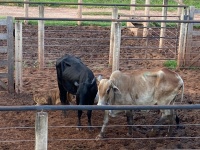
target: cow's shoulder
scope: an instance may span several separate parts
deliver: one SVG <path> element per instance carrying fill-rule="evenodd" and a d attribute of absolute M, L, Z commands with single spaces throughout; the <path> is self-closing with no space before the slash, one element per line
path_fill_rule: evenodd
<path fill-rule="evenodd" d="M 56 62 L 56 66 L 57 66 L 61 63 L 65 63 L 63 64 L 70 66 L 74 64 L 83 64 L 80 58 L 76 57 L 75 56 L 66 54 L 67 55 L 65 55 L 57 60 Z"/>

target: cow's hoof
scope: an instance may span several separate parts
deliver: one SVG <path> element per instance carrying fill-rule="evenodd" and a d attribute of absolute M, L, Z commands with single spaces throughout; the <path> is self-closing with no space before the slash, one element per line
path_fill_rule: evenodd
<path fill-rule="evenodd" d="M 100 133 L 96 138 L 96 141 L 101 140 L 104 138 Z"/>
<path fill-rule="evenodd" d="M 130 133 L 127 133 L 127 136 L 132 136 L 134 134 Z"/>
<path fill-rule="evenodd" d="M 76 127 L 77 132 L 78 131 L 81 131 L 83 129 L 80 127 Z"/>
<path fill-rule="evenodd" d="M 157 132 L 153 130 L 147 133 L 147 137 L 155 137 L 157 134 Z"/>
<path fill-rule="evenodd" d="M 94 130 L 94 128 L 90 127 L 89 128 L 89 132 L 93 132 Z"/>
<path fill-rule="evenodd" d="M 185 126 L 183 124 L 179 124 L 176 129 L 185 129 Z"/>

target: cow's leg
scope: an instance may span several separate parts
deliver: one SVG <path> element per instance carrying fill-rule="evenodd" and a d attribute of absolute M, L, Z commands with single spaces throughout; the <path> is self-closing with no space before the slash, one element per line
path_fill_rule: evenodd
<path fill-rule="evenodd" d="M 81 130 L 81 122 L 82 110 L 78 110 L 78 119 L 77 128 L 75 129 L 80 130 Z"/>
<path fill-rule="evenodd" d="M 69 105 L 69 103 L 67 99 L 67 92 L 62 85 L 63 84 L 58 83 L 58 85 L 60 93 L 59 92 L 60 96 L 60 100 L 62 105 Z M 63 110 L 64 117 L 66 117 L 66 110 Z"/>
<path fill-rule="evenodd" d="M 129 127 L 127 128 L 129 128 L 128 133 L 127 135 L 131 136 L 132 134 L 132 129 L 133 121 L 133 117 L 132 110 L 128 111 L 126 111 L 127 121 L 127 123 Z"/>
<path fill-rule="evenodd" d="M 164 121 L 169 120 L 169 124 L 172 125 L 174 121 L 174 110 L 161 110 L 161 114 L 162 114 L 160 118 L 155 124 L 156 126 L 153 127 L 151 134 L 151 136 L 155 136 L 158 128 L 160 127 L 157 125 L 162 125 Z M 170 125 L 168 129 L 168 134 L 165 136 L 170 136 L 172 132 L 172 128 Z"/>
<path fill-rule="evenodd" d="M 92 131 L 93 130 L 91 122 L 92 110 L 88 110 L 87 112 L 88 122 L 89 130 Z"/>
<path fill-rule="evenodd" d="M 104 116 L 103 125 L 100 132 L 96 138 L 96 140 L 97 140 L 101 139 L 105 137 L 105 128 L 107 125 L 109 121 L 109 111 L 107 110 L 104 111 Z"/>
<path fill-rule="evenodd" d="M 176 112 L 175 119 L 177 127 L 176 129 L 185 129 L 185 126 L 182 124 L 180 124 L 180 119 L 177 114 Z"/>

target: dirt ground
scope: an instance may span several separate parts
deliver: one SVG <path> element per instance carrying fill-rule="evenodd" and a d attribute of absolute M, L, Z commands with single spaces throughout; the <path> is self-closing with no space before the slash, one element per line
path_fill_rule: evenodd
<path fill-rule="evenodd" d="M 173 135 L 171 138 L 165 137 L 167 129 L 164 127 L 156 137 L 151 138 L 147 138 L 147 133 L 151 130 L 151 126 L 147 125 L 153 125 L 159 117 L 158 111 L 142 112 L 138 111 L 134 112 L 134 125 L 137 125 L 132 137 L 127 136 L 126 117 L 122 115 L 116 118 L 110 118 L 109 127 L 107 128 L 105 140 L 96 141 L 95 139 L 99 132 L 103 121 L 103 111 L 93 111 L 92 122 L 94 128 L 94 132 L 89 132 L 87 126 L 87 119 L 86 112 L 83 113 L 82 118 L 83 129 L 80 132 L 75 129 L 77 121 L 77 112 L 69 110 L 66 118 L 64 118 L 61 111 L 48 111 L 48 123 L 49 127 L 48 132 L 48 150 L 79 150 L 88 149 L 111 150 L 111 149 L 120 150 L 145 149 L 145 150 L 164 149 L 200 149 L 199 135 L 200 135 L 199 125 L 200 121 L 199 110 L 178 110 L 178 114 L 181 120 L 181 124 L 185 125 L 185 129 L 181 129 L 177 130 L 173 127 Z M 34 149 L 35 131 L 34 127 L 35 123 L 36 111 L 18 111 L 10 112 L 2 111 L 0 114 L 0 127 L 1 131 L 0 140 L 0 150 L 21 150 Z M 22 94 L 10 94 L 4 91 L 0 91 L 0 106 L 8 106 L 35 105 L 32 94 L 36 91 L 45 91 L 57 87 L 55 67 L 51 66 L 52 67 L 40 70 L 34 67 L 24 67 L 23 76 L 24 87 Z M 200 101 L 200 69 L 182 69 L 180 70 L 176 70 L 184 80 L 185 86 L 184 99 L 183 104 L 198 104 Z M 89 50 L 91 57 L 86 57 L 73 51 L 81 47 L 78 47 L 76 41 L 71 45 L 76 45 L 76 47 L 70 47 L 70 53 L 74 53 L 81 57 L 84 63 L 89 66 L 95 75 L 101 74 L 108 79 L 111 73 L 111 69 L 108 65 L 107 54 L 100 46 L 93 51 Z M 160 67 L 163 65 L 159 62 L 148 63 L 148 67 L 147 67 L 146 62 L 138 62 L 131 65 L 126 63 L 120 63 L 120 70 L 128 72 L 136 68 L 133 66 L 138 65 L 143 68 L 151 68 Z M 31 54 L 32 46 L 28 49 L 25 49 L 25 59 L 30 60 L 35 60 L 35 52 Z M 62 54 L 62 49 L 57 48 L 58 52 L 52 56 L 47 58 L 54 60 Z M 101 35 L 105 32 L 101 32 L 103 33 L 98 35 L 106 39 L 109 34 Z M 92 30 L 96 30 L 97 27 L 88 27 Z M 106 28 L 98 29 L 103 31 L 110 30 Z M 84 36 L 92 36 L 92 33 L 88 33 Z M 36 33 L 29 33 L 31 38 Z M 26 28 L 31 31 L 31 26 Z M 102 53 L 102 55 L 97 55 L 97 52 Z M 70 30 L 74 30 L 73 26 Z M 62 35 L 58 34 L 58 38 Z M 109 44 L 109 40 L 105 42 Z M 92 44 L 88 42 L 87 45 Z M 152 55 L 158 55 L 157 53 Z"/>

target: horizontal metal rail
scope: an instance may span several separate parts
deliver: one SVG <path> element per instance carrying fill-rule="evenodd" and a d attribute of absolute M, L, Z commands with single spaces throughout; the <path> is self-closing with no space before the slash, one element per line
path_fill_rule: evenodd
<path fill-rule="evenodd" d="M 37 111 L 52 110 L 150 110 L 167 109 L 200 109 L 200 104 L 193 104 L 191 105 L 143 105 L 107 105 L 103 106 L 93 105 L 44 105 L 36 106 L 38 105 L 30 106 L 0 106 L 0 111 L 32 111 L 39 110 Z"/>
<path fill-rule="evenodd" d="M 0 1 L 0 5 L 2 3 L 8 3 L 23 4 L 35 4 L 40 5 L 51 4 L 55 5 L 53 4 L 64 5 L 78 5 L 93 6 L 133 6 L 137 7 L 135 6 L 142 7 L 189 7 L 186 5 L 152 5 L 136 4 L 111 4 L 95 3 L 77 3 L 61 2 L 33 2 L 17 1 Z"/>
<path fill-rule="evenodd" d="M 43 20 L 60 21 L 93 21 L 114 22 L 155 22 L 159 23 L 163 22 L 170 23 L 200 23 L 200 20 L 143 20 L 127 19 L 103 19 L 87 18 L 48 18 L 32 17 L 15 17 L 15 20 Z"/>

